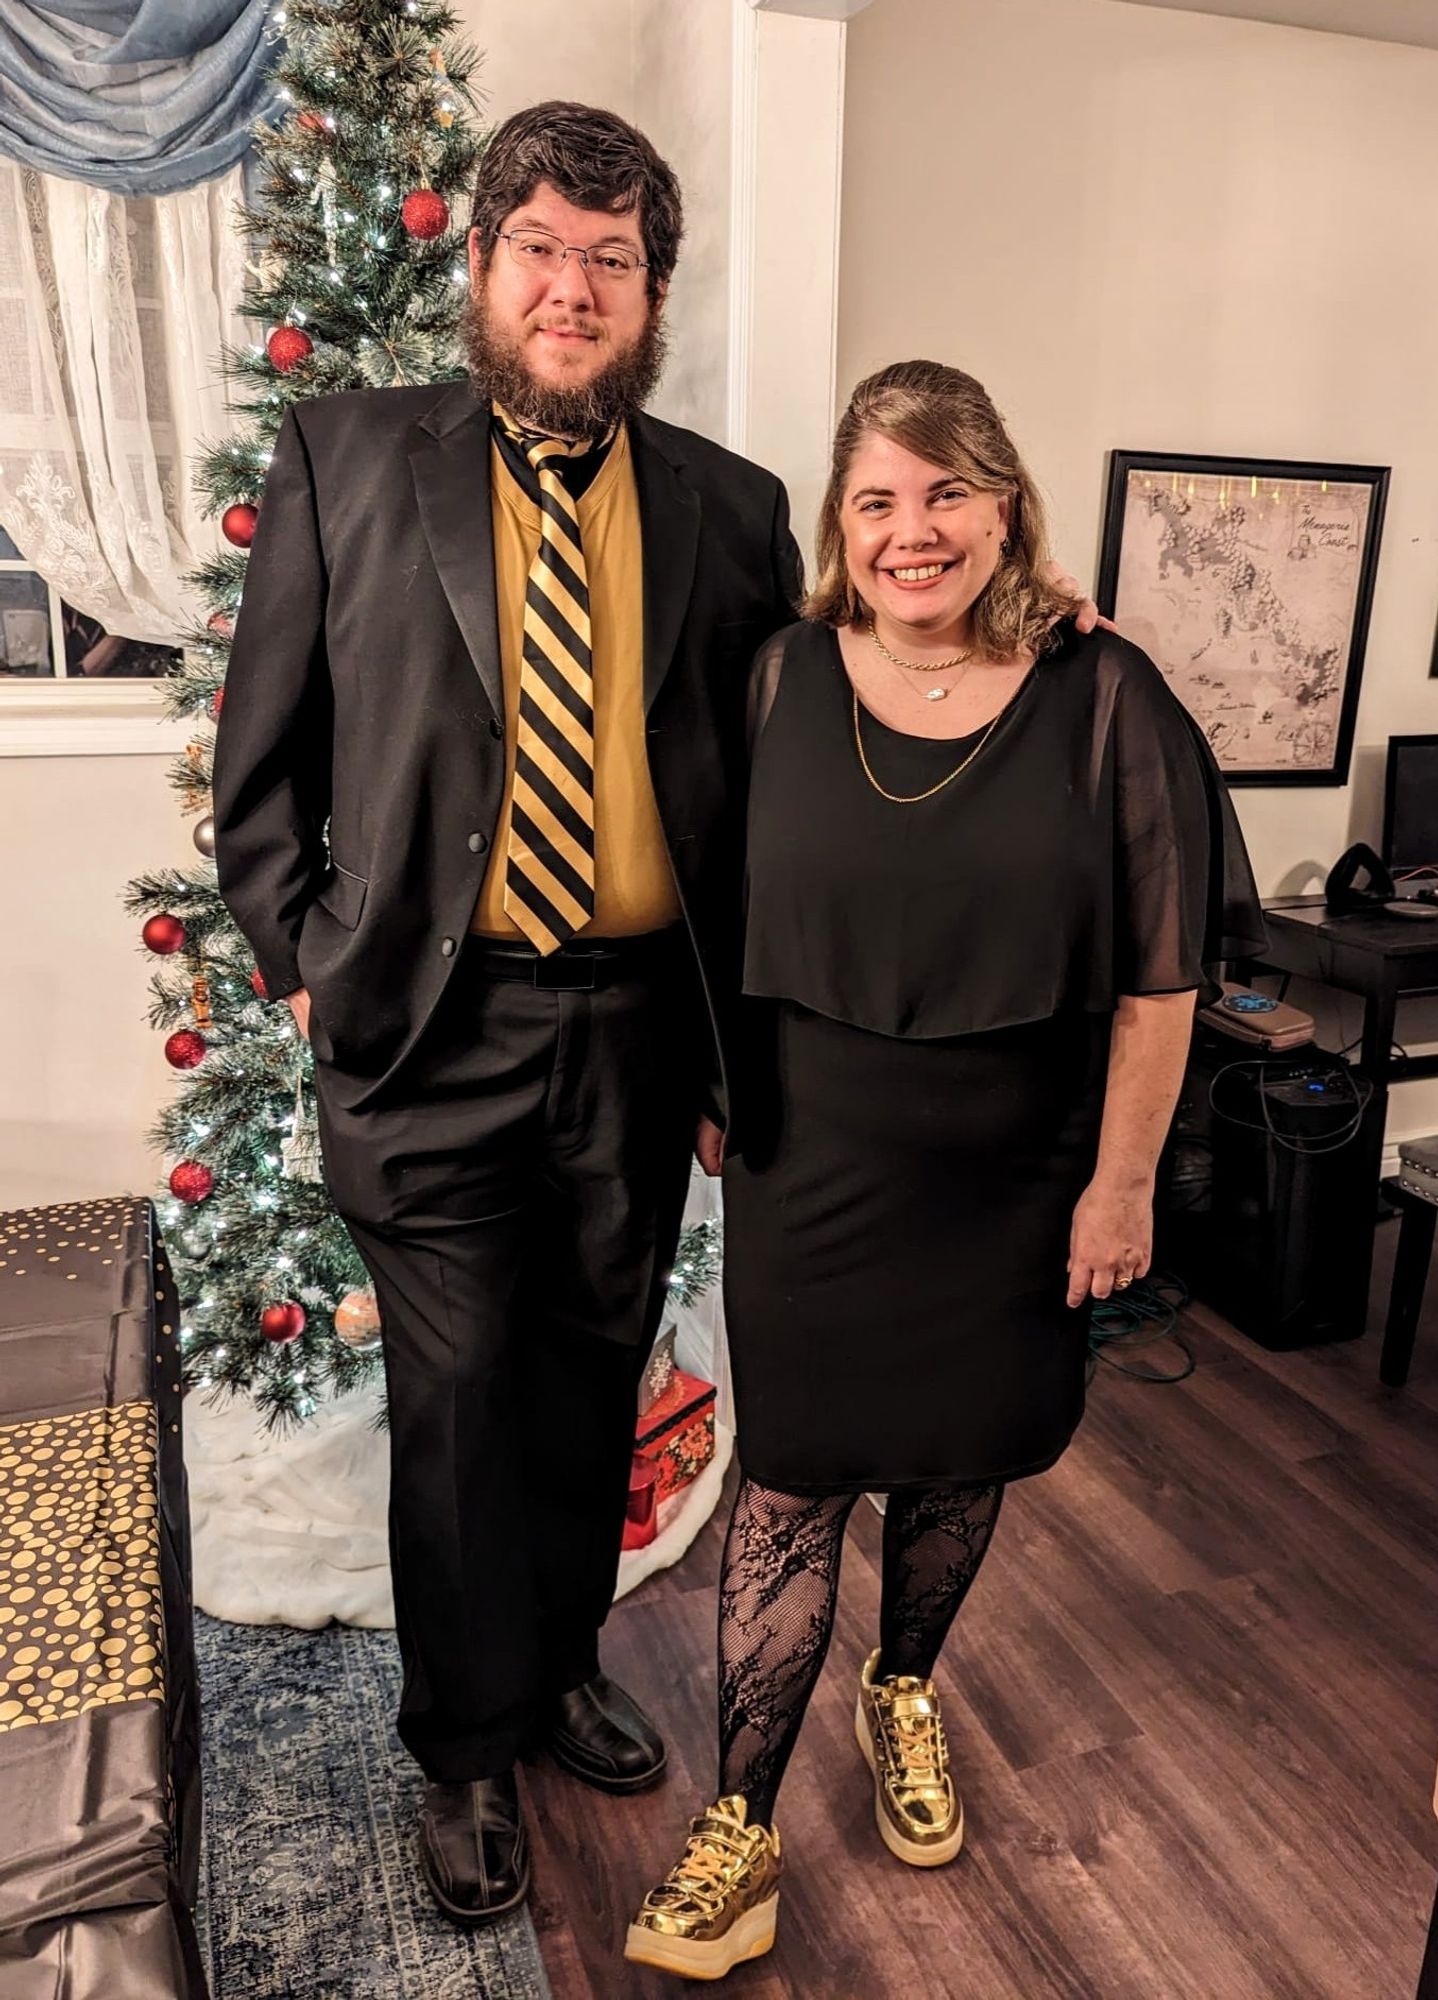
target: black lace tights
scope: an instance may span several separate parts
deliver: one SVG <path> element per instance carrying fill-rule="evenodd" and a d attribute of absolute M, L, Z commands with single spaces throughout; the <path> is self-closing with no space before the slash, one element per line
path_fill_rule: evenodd
<path fill-rule="evenodd" d="M 743 1792 L 751 1819 L 769 1824 L 781 1780 L 830 1642 L 834 1619 L 843 1535 L 856 1495 L 797 1496 L 743 1481 L 740 1487 L 725 1542 L 719 1600 L 721 1795 Z M 986 1553 L 1002 1500 L 1004 1485 L 935 1485 L 890 1494 L 884 1516 L 879 1674 L 929 1676 L 947 1633 Z"/>

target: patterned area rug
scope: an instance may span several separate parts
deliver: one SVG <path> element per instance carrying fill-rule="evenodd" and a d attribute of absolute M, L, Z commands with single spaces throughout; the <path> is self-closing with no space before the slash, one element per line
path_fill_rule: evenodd
<path fill-rule="evenodd" d="M 486 1930 L 470 1933 L 447 1923 L 430 1901 L 419 1871 L 413 1825 L 420 1778 L 391 1729 L 400 1680 L 393 1634 L 333 1626 L 315 1632 L 228 1624 L 197 1614 L 196 1639 L 203 1698 L 206 1823 L 199 1931 L 214 2000 L 540 2000 L 550 1998 L 532 1926 L 522 1913 Z"/>

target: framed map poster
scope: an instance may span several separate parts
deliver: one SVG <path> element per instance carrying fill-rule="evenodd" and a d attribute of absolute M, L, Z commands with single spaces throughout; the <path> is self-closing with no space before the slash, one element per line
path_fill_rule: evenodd
<path fill-rule="evenodd" d="M 1122 451 L 1111 453 L 1098 591 L 1099 606 L 1159 665 L 1179 698 L 1199 722 L 1230 785 L 1342 785 L 1347 779 L 1389 473 L 1387 468 Z"/>

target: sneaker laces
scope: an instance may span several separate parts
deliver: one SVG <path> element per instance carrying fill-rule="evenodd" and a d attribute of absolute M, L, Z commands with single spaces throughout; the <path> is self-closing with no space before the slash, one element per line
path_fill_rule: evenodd
<path fill-rule="evenodd" d="M 898 1777 L 905 1789 L 943 1788 L 948 1750 L 932 1684 L 906 1675 L 875 1687 L 879 1699 L 876 1705 Z M 925 1696 L 936 1704 L 933 1712 L 915 1712 L 906 1706 L 902 1712 L 896 1712 L 894 1697 Z"/>
<path fill-rule="evenodd" d="M 687 1842 L 684 1852 L 665 1880 L 662 1889 L 694 1899 L 708 1915 L 716 1912 L 752 1857 L 749 1849 L 728 1838 L 710 1822 L 697 1823 Z"/>

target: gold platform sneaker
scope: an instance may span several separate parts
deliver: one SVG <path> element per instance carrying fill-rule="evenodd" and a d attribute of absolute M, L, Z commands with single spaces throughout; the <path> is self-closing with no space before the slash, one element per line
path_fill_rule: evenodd
<path fill-rule="evenodd" d="M 947 1749 L 938 1695 L 931 1680 L 908 1676 L 874 1679 L 880 1653 L 875 1649 L 862 1671 L 856 1714 L 856 1735 L 874 1774 L 876 1819 L 883 1841 L 897 1857 L 915 1866 L 937 1866 L 952 1860 L 961 1849 L 964 1827 L 963 1808 L 949 1774 Z"/>
<path fill-rule="evenodd" d="M 719 1980 L 738 1964 L 765 1955 L 774 1942 L 781 1863 L 778 1830 L 748 1823 L 745 1798 L 737 1794 L 721 1798 L 694 1821 L 683 1855 L 660 1885 L 649 1892 L 626 1937 L 626 1959 L 699 1980 Z"/>

